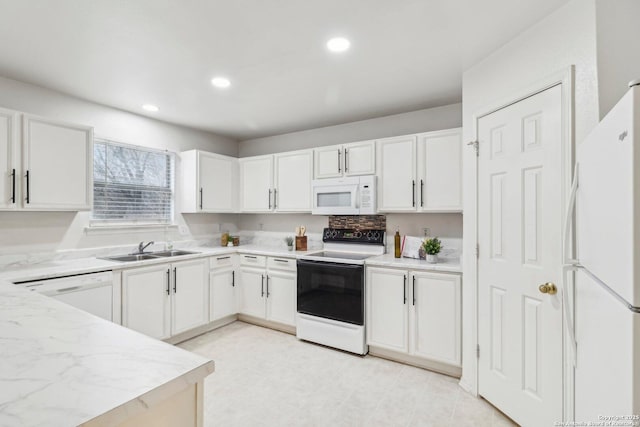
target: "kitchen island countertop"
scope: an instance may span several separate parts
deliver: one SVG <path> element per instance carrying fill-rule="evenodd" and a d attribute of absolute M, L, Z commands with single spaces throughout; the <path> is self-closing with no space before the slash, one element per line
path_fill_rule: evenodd
<path fill-rule="evenodd" d="M 200 381 L 214 371 L 214 362 L 210 360 L 112 323 L 60 302 L 6 282 L 0 282 L 0 403 L 0 425 L 41 426 L 65 426 L 78 425 L 104 416 L 110 426 L 137 414 Z"/>

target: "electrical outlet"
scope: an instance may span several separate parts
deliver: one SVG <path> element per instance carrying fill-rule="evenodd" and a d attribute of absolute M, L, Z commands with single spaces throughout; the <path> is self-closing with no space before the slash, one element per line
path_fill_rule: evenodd
<path fill-rule="evenodd" d="M 179 234 L 183 236 L 188 235 L 188 227 L 185 225 L 180 225 L 179 228 Z"/>
<path fill-rule="evenodd" d="M 258 226 L 259 226 L 259 230 L 262 231 L 263 229 L 263 223 L 259 223 Z"/>
<path fill-rule="evenodd" d="M 430 233 L 430 228 L 426 227 L 423 228 L 424 237 L 426 237 L 430 236 L 431 232 Z"/>

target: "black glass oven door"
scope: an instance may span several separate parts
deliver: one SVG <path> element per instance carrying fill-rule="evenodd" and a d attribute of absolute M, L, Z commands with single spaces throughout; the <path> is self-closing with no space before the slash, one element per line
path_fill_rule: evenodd
<path fill-rule="evenodd" d="M 359 325 L 364 325 L 364 266 L 360 265 L 302 260 L 297 260 L 297 312 Z"/>

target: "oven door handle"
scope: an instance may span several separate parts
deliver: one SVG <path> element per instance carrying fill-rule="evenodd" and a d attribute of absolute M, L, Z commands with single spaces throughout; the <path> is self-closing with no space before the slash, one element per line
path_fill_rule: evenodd
<path fill-rule="evenodd" d="M 351 269 L 355 270 L 364 268 L 364 264 L 355 264 L 339 263 L 327 261 L 316 261 L 297 259 L 297 268 L 304 267 L 310 267 L 314 268 L 321 267 L 329 267 L 333 269 L 335 268 L 344 269 Z"/>

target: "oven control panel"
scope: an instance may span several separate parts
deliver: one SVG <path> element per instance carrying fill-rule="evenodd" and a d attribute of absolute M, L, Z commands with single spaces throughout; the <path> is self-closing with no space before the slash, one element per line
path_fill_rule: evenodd
<path fill-rule="evenodd" d="M 346 242 L 384 245 L 385 230 L 364 230 L 342 229 L 325 228 L 323 232 L 323 242 Z"/>

